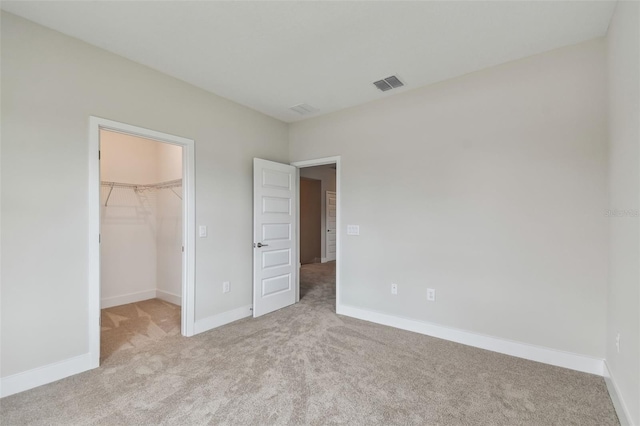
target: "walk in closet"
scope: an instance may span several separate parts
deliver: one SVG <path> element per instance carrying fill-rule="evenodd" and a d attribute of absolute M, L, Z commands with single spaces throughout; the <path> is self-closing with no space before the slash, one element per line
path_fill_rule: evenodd
<path fill-rule="evenodd" d="M 102 130 L 100 136 L 101 218 L 101 308 L 107 308 L 157 298 L 180 306 L 182 290 L 182 219 L 182 147 L 120 133 Z"/>

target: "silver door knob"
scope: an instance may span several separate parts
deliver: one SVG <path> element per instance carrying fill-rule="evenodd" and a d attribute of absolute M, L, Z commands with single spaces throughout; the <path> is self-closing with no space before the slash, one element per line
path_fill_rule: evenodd
<path fill-rule="evenodd" d="M 257 242 L 257 247 L 259 248 L 268 246 L 268 244 L 263 244 L 259 242 L 258 244 Z"/>

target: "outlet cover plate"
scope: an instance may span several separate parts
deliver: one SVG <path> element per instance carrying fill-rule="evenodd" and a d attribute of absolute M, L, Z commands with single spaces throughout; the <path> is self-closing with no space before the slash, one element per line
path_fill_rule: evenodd
<path fill-rule="evenodd" d="M 427 290 L 427 300 L 433 302 L 435 302 L 436 298 L 436 293 L 435 289 L 429 288 Z"/>
<path fill-rule="evenodd" d="M 358 235 L 360 234 L 359 225 L 347 225 L 347 235 Z"/>

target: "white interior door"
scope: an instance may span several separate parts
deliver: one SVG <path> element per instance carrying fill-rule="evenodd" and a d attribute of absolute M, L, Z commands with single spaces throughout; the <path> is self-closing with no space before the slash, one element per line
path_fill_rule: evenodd
<path fill-rule="evenodd" d="M 296 168 L 292 166 L 255 158 L 254 163 L 254 215 L 253 316 L 257 317 L 295 303 L 296 293 L 296 268 L 294 262 L 297 241 L 296 232 L 296 211 L 297 205 Z"/>
<path fill-rule="evenodd" d="M 326 257 L 327 261 L 332 261 L 336 260 L 336 236 L 337 224 L 336 220 L 337 206 L 337 201 L 336 192 L 330 191 L 326 191 L 326 201 L 325 206 L 326 210 L 325 214 L 326 222 L 326 243 L 325 241 Z"/>

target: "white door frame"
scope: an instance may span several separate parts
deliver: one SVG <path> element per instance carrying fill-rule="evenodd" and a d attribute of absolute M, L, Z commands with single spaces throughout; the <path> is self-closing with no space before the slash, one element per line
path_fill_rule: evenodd
<path fill-rule="evenodd" d="M 309 167 L 333 164 L 336 164 L 336 194 L 337 205 L 336 218 L 336 312 L 341 305 L 340 300 L 340 276 L 341 254 L 341 209 L 342 205 L 341 198 L 341 156 L 335 156 L 294 162 L 290 163 L 297 168 L 296 177 L 299 183 L 300 177 L 299 169 Z M 298 233 L 297 237 L 296 262 L 300 268 L 300 232 Z M 300 185 L 298 185 L 298 205 L 296 217 L 296 225 L 298 232 L 300 228 L 300 215 L 299 217 L 300 207 L 299 205 L 300 199 L 299 191 Z M 300 298 L 300 274 L 298 273 L 296 279 L 296 303 Z"/>
<path fill-rule="evenodd" d="M 88 194 L 89 213 L 88 290 L 88 323 L 89 349 L 91 360 L 91 368 L 99 367 L 100 353 L 100 318 L 101 310 L 100 287 L 100 164 L 99 160 L 100 138 L 100 130 L 107 130 L 150 139 L 183 147 L 183 241 L 184 247 L 182 277 L 181 333 L 185 336 L 194 335 L 195 311 L 195 140 L 159 132 L 144 128 L 96 117 L 90 115 L 89 126 L 89 171 Z"/>

